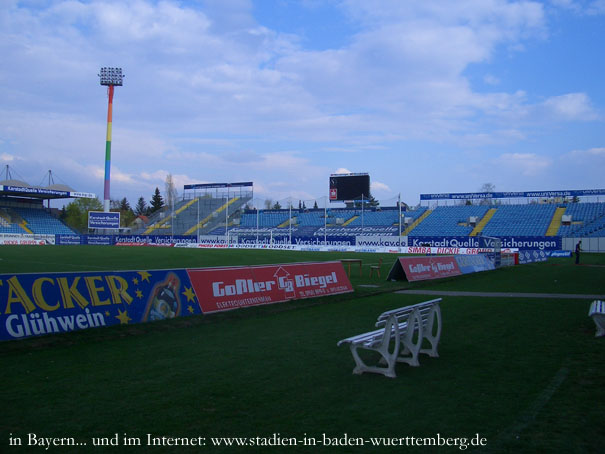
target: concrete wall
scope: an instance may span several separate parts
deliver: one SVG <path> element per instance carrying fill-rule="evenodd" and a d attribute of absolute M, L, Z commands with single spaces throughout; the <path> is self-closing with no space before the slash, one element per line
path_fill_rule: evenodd
<path fill-rule="evenodd" d="M 562 238 L 562 249 L 567 250 L 574 251 L 578 241 L 582 240 L 582 250 L 585 252 L 605 252 L 605 237 L 595 238 L 594 236 L 589 238 Z"/>

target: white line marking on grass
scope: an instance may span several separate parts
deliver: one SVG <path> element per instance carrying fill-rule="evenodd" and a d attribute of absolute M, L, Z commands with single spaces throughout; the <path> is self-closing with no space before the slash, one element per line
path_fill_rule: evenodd
<path fill-rule="evenodd" d="M 531 425 L 545 405 L 546 405 L 568 376 L 569 372 L 568 367 L 562 367 L 555 375 L 530 406 L 526 410 L 521 413 L 513 425 L 507 429 L 499 433 L 496 438 L 492 443 L 488 442 L 488 446 L 480 451 L 484 453 L 488 452 L 500 452 L 502 445 L 511 443 L 519 440 L 521 433 Z"/>
<path fill-rule="evenodd" d="M 509 429 L 508 434 L 516 439 L 524 429 L 526 429 L 535 419 L 544 406 L 547 404 L 557 390 L 568 376 L 569 371 L 566 367 L 562 367 L 555 375 L 547 386 L 541 393 L 527 410 L 521 414 L 516 423 Z"/>

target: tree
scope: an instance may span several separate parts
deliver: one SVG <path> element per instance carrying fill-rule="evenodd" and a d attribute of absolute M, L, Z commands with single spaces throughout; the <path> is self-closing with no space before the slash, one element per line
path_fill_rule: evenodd
<path fill-rule="evenodd" d="M 273 201 L 270 199 L 266 199 L 264 202 L 265 209 L 271 209 L 273 204 Z"/>
<path fill-rule="evenodd" d="M 481 188 L 480 191 L 481 192 L 491 193 L 495 192 L 495 185 L 492 183 L 484 183 Z"/>
<path fill-rule="evenodd" d="M 165 185 L 165 194 L 166 201 L 165 199 L 166 206 L 172 209 L 175 205 L 178 197 L 178 193 L 175 186 L 172 175 L 170 173 L 166 176 Z"/>
<path fill-rule="evenodd" d="M 278 201 L 273 205 L 272 209 L 276 210 L 280 210 L 282 208 Z"/>
<path fill-rule="evenodd" d="M 137 216 L 146 215 L 148 207 L 143 197 L 141 195 L 138 200 L 137 204 L 134 211 Z"/>
<path fill-rule="evenodd" d="M 369 197 L 368 202 L 368 206 L 373 207 L 378 207 L 380 204 L 381 203 L 377 200 L 370 194 Z"/>
<path fill-rule="evenodd" d="M 126 197 L 124 197 L 120 202 L 119 206 L 119 210 L 122 211 L 127 211 L 131 210 L 131 208 L 129 203 Z"/>
<path fill-rule="evenodd" d="M 120 212 L 120 223 L 123 228 L 131 224 L 135 220 L 135 215 L 126 197 L 124 197 L 119 203 L 118 211 Z"/>
<path fill-rule="evenodd" d="M 314 203 L 314 204 L 313 208 L 316 209 L 318 209 L 318 205 L 316 200 Z"/>
<path fill-rule="evenodd" d="M 161 209 L 164 205 L 164 201 L 160 193 L 159 188 L 156 187 L 154 195 L 152 196 L 151 203 L 151 213 L 153 213 Z"/>
<path fill-rule="evenodd" d="M 84 232 L 88 230 L 88 211 L 103 211 L 103 203 L 97 198 L 92 199 L 84 198 L 79 198 L 66 205 L 62 211 L 61 218 L 68 226 L 77 231 Z"/>
<path fill-rule="evenodd" d="M 379 201 L 378 201 L 370 194 L 367 199 L 366 197 L 362 203 L 361 199 L 357 200 L 351 203 L 346 203 L 347 207 L 359 209 L 361 209 L 363 203 L 365 203 L 367 208 L 368 207 L 378 207 L 380 203 Z"/>
<path fill-rule="evenodd" d="M 491 183 L 484 183 L 481 188 L 480 191 L 482 192 L 492 194 L 495 190 L 495 185 Z M 483 199 L 480 201 L 480 205 L 490 205 L 494 203 L 492 197 L 487 198 Z"/>

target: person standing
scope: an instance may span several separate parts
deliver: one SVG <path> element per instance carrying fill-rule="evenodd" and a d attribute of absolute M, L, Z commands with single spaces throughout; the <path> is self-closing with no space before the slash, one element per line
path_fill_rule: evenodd
<path fill-rule="evenodd" d="M 575 260 L 575 264 L 579 264 L 580 259 L 581 245 L 581 239 L 577 244 L 575 250 L 575 256 L 576 256 Z"/>

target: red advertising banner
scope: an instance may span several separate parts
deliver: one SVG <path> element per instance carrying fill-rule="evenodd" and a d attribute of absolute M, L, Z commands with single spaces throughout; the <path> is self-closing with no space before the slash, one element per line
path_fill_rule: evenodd
<path fill-rule="evenodd" d="M 414 281 L 435 279 L 453 276 L 461 275 L 462 273 L 454 256 L 431 256 L 427 257 L 399 257 L 398 261 L 408 281 Z"/>
<path fill-rule="evenodd" d="M 352 292 L 353 289 L 341 262 L 322 262 L 320 263 L 303 263 L 255 266 L 194 269 L 187 270 L 194 291 L 203 314 L 249 306 L 282 302 L 290 300 L 317 297 Z"/>

